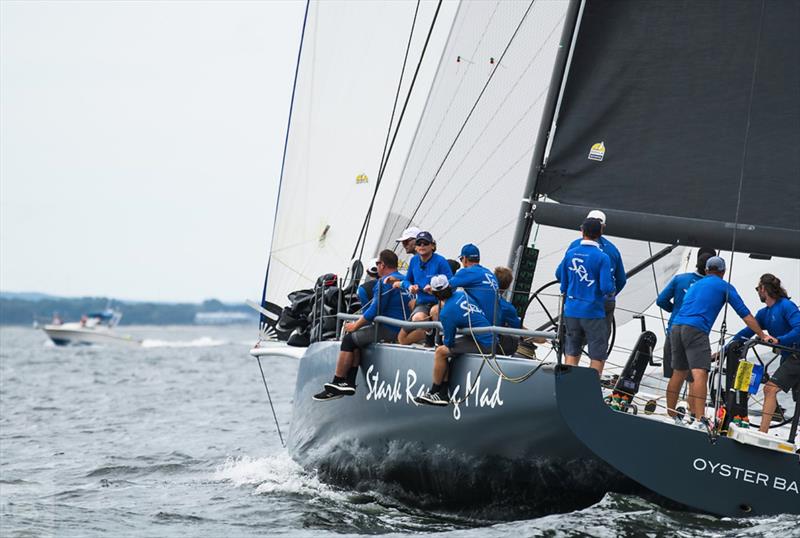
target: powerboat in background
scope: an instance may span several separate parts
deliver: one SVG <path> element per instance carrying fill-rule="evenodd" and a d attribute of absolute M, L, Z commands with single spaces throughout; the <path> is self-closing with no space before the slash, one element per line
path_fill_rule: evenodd
<path fill-rule="evenodd" d="M 135 339 L 129 335 L 120 335 L 113 330 L 122 318 L 122 312 L 108 308 L 100 312 L 92 312 L 83 316 L 79 322 L 72 322 L 64 323 L 56 316 L 52 323 L 44 325 L 42 329 L 56 346 L 120 343 L 135 345 L 140 345 L 142 341 Z"/>

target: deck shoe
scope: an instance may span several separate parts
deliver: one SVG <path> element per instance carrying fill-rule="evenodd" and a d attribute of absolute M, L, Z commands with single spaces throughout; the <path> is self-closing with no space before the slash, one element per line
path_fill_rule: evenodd
<path fill-rule="evenodd" d="M 415 403 L 437 406 L 445 406 L 449 405 L 449 401 L 445 398 L 444 399 L 440 393 L 431 393 L 429 392 L 415 398 Z"/>
<path fill-rule="evenodd" d="M 347 383 L 346 381 L 340 381 L 336 382 L 326 383 L 323 386 L 325 390 L 336 395 L 342 396 L 347 395 L 353 395 L 356 391 L 356 387 Z"/>
<path fill-rule="evenodd" d="M 327 390 L 323 390 L 322 392 L 316 394 L 311 398 L 315 401 L 329 401 L 337 399 L 344 397 L 342 394 L 336 394 L 332 393 Z"/>

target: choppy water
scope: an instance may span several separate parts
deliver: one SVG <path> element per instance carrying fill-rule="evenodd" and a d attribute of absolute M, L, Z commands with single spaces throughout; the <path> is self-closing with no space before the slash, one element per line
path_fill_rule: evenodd
<path fill-rule="evenodd" d="M 0 536 L 253 536 L 276 535 L 319 536 L 361 534 L 442 533 L 447 536 L 698 536 L 800 536 L 800 518 L 793 516 L 735 520 L 669 511 L 633 496 L 607 495 L 601 502 L 584 510 L 527 520 L 497 521 L 427 512 L 377 492 L 349 491 L 322 483 L 312 470 L 299 469 L 280 445 L 255 362 L 246 354 L 255 332 L 253 328 L 144 327 L 125 330 L 146 340 L 142 348 L 83 347 L 59 348 L 46 344 L 43 333 L 25 328 L 0 328 Z M 282 430 L 288 432 L 296 362 L 286 359 L 269 363 L 269 380 Z"/>

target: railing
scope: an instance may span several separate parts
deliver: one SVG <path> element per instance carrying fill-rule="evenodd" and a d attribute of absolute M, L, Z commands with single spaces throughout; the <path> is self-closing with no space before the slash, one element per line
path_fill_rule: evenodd
<path fill-rule="evenodd" d="M 489 334 L 552 339 L 556 337 L 556 332 L 540 331 L 494 326 L 487 327 L 478 327 L 470 329 L 458 329 L 458 334 L 466 335 L 473 334 Z M 432 329 L 441 331 L 443 327 L 439 321 L 428 321 L 418 322 L 401 320 L 385 316 L 375 316 L 374 321 L 378 324 L 383 324 L 397 327 L 408 330 L 421 329 Z M 340 313 L 336 316 L 341 320 L 346 321 L 355 321 L 362 316 L 355 314 L 350 314 Z"/>

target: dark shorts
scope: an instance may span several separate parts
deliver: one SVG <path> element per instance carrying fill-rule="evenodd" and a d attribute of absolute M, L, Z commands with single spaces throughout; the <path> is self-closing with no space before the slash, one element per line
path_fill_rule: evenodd
<path fill-rule="evenodd" d="M 430 311 L 432 307 L 433 307 L 435 303 L 431 303 L 427 304 L 417 304 L 414 308 L 409 319 L 412 319 L 414 315 L 420 312 L 424 313 L 426 316 L 430 316 Z"/>
<path fill-rule="evenodd" d="M 454 356 L 467 353 L 474 353 L 491 354 L 491 346 L 484 346 L 477 344 L 471 336 L 459 336 L 455 338 L 454 346 L 449 347 L 451 357 Z"/>
<path fill-rule="evenodd" d="M 566 333 L 564 348 L 565 354 L 570 356 L 581 357 L 583 342 L 587 342 L 589 359 L 603 361 L 607 360 L 608 330 L 608 326 L 605 318 L 592 319 L 564 317 Z"/>
<path fill-rule="evenodd" d="M 770 379 L 773 383 L 781 388 L 785 393 L 800 385 L 800 355 L 796 354 L 791 356 L 782 363 Z"/>
<path fill-rule="evenodd" d="M 664 376 L 666 378 L 671 378 L 673 373 L 672 361 L 671 342 L 670 334 L 667 334 L 665 340 L 663 351 L 663 356 L 662 361 Z M 690 370 L 687 377 L 687 382 L 692 382 L 693 378 Z"/>
<path fill-rule="evenodd" d="M 356 349 L 362 349 L 374 342 L 375 336 L 375 327 L 371 325 L 359 329 L 351 333 L 346 333 L 342 338 L 340 347 L 341 351 L 352 352 Z M 387 327 L 382 325 L 378 327 L 378 342 L 397 342 L 397 332 L 393 331 Z"/>
<path fill-rule="evenodd" d="M 684 371 L 694 369 L 699 369 L 710 370 L 711 358 L 711 350 L 709 336 L 699 329 L 688 325 L 674 325 L 671 329 L 670 334 L 670 338 L 672 365 L 673 369 Z"/>

